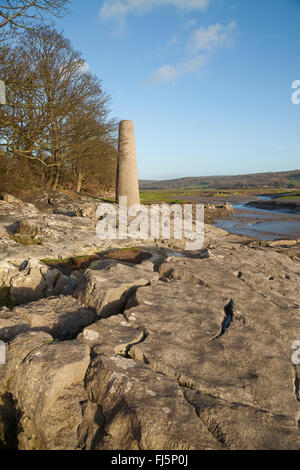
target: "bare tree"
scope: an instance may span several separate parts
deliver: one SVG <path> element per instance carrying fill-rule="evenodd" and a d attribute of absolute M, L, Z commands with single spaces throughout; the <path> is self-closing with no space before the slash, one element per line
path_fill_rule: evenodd
<path fill-rule="evenodd" d="M 28 29 L 36 29 L 40 24 L 44 20 L 50 16 L 60 17 L 67 11 L 66 8 L 70 0 L 0 0 L 0 40 L 8 39 L 9 36 Z"/>
<path fill-rule="evenodd" d="M 104 185 L 108 182 L 113 183 L 113 175 L 116 174 L 116 162 L 117 158 L 116 145 L 116 132 L 117 126 L 115 121 L 107 119 L 99 113 L 99 109 L 108 113 L 105 96 L 100 96 L 97 100 L 85 106 L 81 106 L 68 123 L 70 127 L 68 134 L 70 141 L 70 148 L 73 155 L 72 166 L 76 179 L 76 191 L 80 192 L 83 183 L 98 180 Z"/>
<path fill-rule="evenodd" d="M 71 174 L 76 181 L 78 193 L 84 180 L 101 178 L 105 173 L 105 179 L 109 181 L 109 167 L 114 168 L 116 155 L 115 144 L 115 121 L 109 118 L 109 97 L 102 89 L 100 80 L 89 72 L 81 55 L 73 49 L 70 41 L 56 31 L 47 27 L 41 27 L 36 31 L 28 30 L 21 42 L 15 47 L 7 50 L 4 60 L 0 65 L 0 74 L 6 82 L 8 106 L 0 107 L 0 142 L 6 155 L 11 156 L 10 162 L 18 160 L 18 166 L 30 169 L 40 174 L 42 183 L 56 189 L 61 177 L 66 173 Z"/>

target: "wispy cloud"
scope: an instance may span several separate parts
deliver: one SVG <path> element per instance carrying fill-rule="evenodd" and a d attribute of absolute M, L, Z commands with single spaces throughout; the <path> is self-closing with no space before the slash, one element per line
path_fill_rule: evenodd
<path fill-rule="evenodd" d="M 205 67 L 215 50 L 222 47 L 230 47 L 234 45 L 239 32 L 238 26 L 234 20 L 227 25 L 223 25 L 218 23 L 204 27 L 197 28 L 192 31 L 186 43 L 186 57 L 176 64 L 166 63 L 153 72 L 145 82 L 149 84 L 156 84 L 173 81 L 181 76 L 193 73 L 197 73 Z M 117 20 L 118 27 L 117 34 L 121 34 L 126 28 L 126 16 L 130 14 L 145 14 L 157 8 L 170 6 L 179 10 L 188 12 L 197 11 L 205 11 L 213 1 L 211 0 L 104 0 L 99 13 L 100 17 L 107 20 Z M 178 38 L 173 35 L 162 50 L 161 46 L 159 50 L 165 54 L 169 49 L 174 47 L 178 42 Z M 196 27 L 196 19 L 191 19 L 184 24 L 184 29 L 188 30 Z"/>
<path fill-rule="evenodd" d="M 234 46 L 237 37 L 239 33 L 239 29 L 237 23 L 233 21 L 226 25 L 217 24 L 195 29 L 190 35 L 186 47 L 188 57 L 184 60 L 176 65 L 164 65 L 154 72 L 151 75 L 145 82 L 149 84 L 159 84 L 165 82 L 172 81 L 181 76 L 194 73 L 197 73 L 203 69 L 212 57 L 214 51 L 220 48 Z"/>
<path fill-rule="evenodd" d="M 183 29 L 190 29 L 194 27 L 197 23 L 198 22 L 194 19 L 191 19 L 187 21 L 183 24 Z"/>
<path fill-rule="evenodd" d="M 152 84 L 157 84 L 165 82 L 168 82 L 173 80 L 176 79 L 179 74 L 179 72 L 176 67 L 167 64 L 161 67 L 150 76 L 145 82 L 145 83 Z"/>
<path fill-rule="evenodd" d="M 105 0 L 101 8 L 99 13 L 101 17 L 106 19 L 115 18 L 120 18 L 130 13 L 136 13 L 141 14 L 163 6 L 172 6 L 179 9 L 189 11 L 205 11 L 211 2 L 211 0 Z"/>
<path fill-rule="evenodd" d="M 161 67 L 150 76 L 145 82 L 147 84 L 161 84 L 161 83 L 173 81 L 179 77 L 192 73 L 197 73 L 206 65 L 207 61 L 207 55 L 199 55 L 199 56 L 186 60 L 182 62 L 175 66 L 169 64 Z"/>
<path fill-rule="evenodd" d="M 205 67 L 208 61 L 208 56 L 203 54 L 202 54 L 187 60 L 179 64 L 178 68 L 181 74 L 186 75 L 184 74 L 196 73 L 200 71 L 201 69 Z"/>
<path fill-rule="evenodd" d="M 170 38 L 165 46 L 164 50 L 166 51 L 172 47 L 173 47 L 177 44 L 178 40 L 176 36 L 174 36 Z"/>
<path fill-rule="evenodd" d="M 207 27 L 201 27 L 193 31 L 188 42 L 188 47 L 189 51 L 193 54 L 197 53 L 200 51 L 211 51 L 220 47 L 230 47 L 234 45 L 236 38 L 239 34 L 239 30 L 236 22 L 232 21 L 227 25 L 225 26 L 218 23 Z"/>

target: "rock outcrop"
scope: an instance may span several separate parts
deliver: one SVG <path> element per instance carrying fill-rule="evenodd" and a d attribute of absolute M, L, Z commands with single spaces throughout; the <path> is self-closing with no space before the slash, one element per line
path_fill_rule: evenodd
<path fill-rule="evenodd" d="M 270 244 L 254 244 L 243 237 L 233 236 L 207 225 L 205 245 L 200 251 L 189 252 L 171 243 L 144 244 L 143 249 L 149 252 L 149 259 L 139 258 L 136 265 L 114 259 L 91 260 L 89 267 L 68 274 L 39 260 L 46 256 L 69 253 L 80 246 L 80 255 L 94 247 L 94 253 L 100 249 L 95 235 L 90 233 L 95 225 L 93 218 L 32 211 L 31 206 L 16 202 L 0 201 L 0 224 L 8 235 L 13 229 L 23 236 L 46 239 L 41 246 L 20 246 L 7 235 L 1 236 L 0 289 L 0 321 L 0 341 L 4 341 L 6 349 L 6 364 L 0 364 L 0 447 L 15 449 L 116 449 L 120 450 L 257 449 L 300 449 L 300 365 L 292 361 L 292 345 L 300 339 L 300 260 Z M 12 207 L 20 206 L 18 218 Z M 297 249 L 297 242 L 287 249 Z"/>
<path fill-rule="evenodd" d="M 9 305 L 19 305 L 53 295 L 57 295 L 62 294 L 67 295 L 73 292 L 77 284 L 75 280 L 65 275 L 57 269 L 51 268 L 34 258 L 25 261 L 19 266 L 14 263 L 5 261 L 0 263 L 0 299 L 6 300 Z"/>
<path fill-rule="evenodd" d="M 29 303 L 25 305 L 17 307 L 12 311 L 12 315 L 15 315 L 15 318 L 22 318 L 29 325 L 31 330 L 38 331 L 44 331 L 50 334 L 54 339 L 63 340 L 74 338 L 86 326 L 90 324 L 94 321 L 96 314 L 93 309 L 85 309 L 73 296 L 60 296 L 58 297 L 52 297 Z"/>
<path fill-rule="evenodd" d="M 114 260 L 105 260 L 92 263 L 91 268 L 87 270 L 79 285 L 75 294 L 84 305 L 95 308 L 98 316 L 108 316 L 122 310 L 131 295 L 135 292 L 138 287 L 147 285 L 152 281 L 158 279 L 158 274 L 154 272 L 152 262 L 152 271 L 148 269 L 143 269 L 142 265 L 135 267 L 129 265 L 125 263 L 119 263 Z"/>
<path fill-rule="evenodd" d="M 108 240 L 102 240 L 97 236 L 96 229 L 98 218 L 96 214 L 97 204 L 103 201 L 98 199 L 93 202 L 85 200 L 72 200 L 64 195 L 56 198 L 47 193 L 42 197 L 35 196 L 36 208 L 33 204 L 20 201 L 16 203 L 0 201 L 0 259 L 21 264 L 25 260 L 31 258 L 40 259 L 64 259 L 80 255 L 88 255 L 109 249 L 137 246 L 158 247 L 174 250 L 185 250 L 186 241 L 173 239 L 165 240 L 146 241 L 142 239 Z M 205 224 L 205 238 L 207 244 L 213 242 L 221 237 L 227 238 L 227 231 Z"/>
<path fill-rule="evenodd" d="M 47 344 L 37 347 L 25 357 L 12 378 L 10 386 L 10 391 L 20 408 L 22 414 L 19 424 L 18 440 L 20 448 L 25 450 L 38 449 L 62 449 L 67 450 L 79 448 L 80 436 L 79 429 L 83 421 L 83 411 L 82 407 L 87 398 L 84 386 L 84 377 L 90 361 L 89 347 L 74 340 L 73 341 Z"/>

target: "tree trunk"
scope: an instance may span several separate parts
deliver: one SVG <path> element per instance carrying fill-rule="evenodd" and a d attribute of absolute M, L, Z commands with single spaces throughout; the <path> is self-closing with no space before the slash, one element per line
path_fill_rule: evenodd
<path fill-rule="evenodd" d="M 52 188 L 54 191 L 58 188 L 57 187 L 59 180 L 59 170 L 57 170 L 57 171 L 54 183 Z"/>
<path fill-rule="evenodd" d="M 77 178 L 77 183 L 76 192 L 79 193 L 80 193 L 81 189 L 83 176 L 81 172 L 79 170 Z"/>
<path fill-rule="evenodd" d="M 41 163 L 41 180 L 42 186 L 44 186 L 46 181 L 46 176 L 47 170 Z"/>
<path fill-rule="evenodd" d="M 51 176 L 50 175 L 48 181 L 46 185 L 47 189 L 51 189 L 53 180 L 53 177 Z"/>

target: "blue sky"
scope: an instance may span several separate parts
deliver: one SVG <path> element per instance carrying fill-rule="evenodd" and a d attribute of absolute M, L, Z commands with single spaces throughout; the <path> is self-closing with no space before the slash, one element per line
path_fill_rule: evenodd
<path fill-rule="evenodd" d="M 186 176 L 199 176 L 293 170 L 300 167 L 300 105 L 292 104 L 292 83 L 300 78 L 300 0 L 86 0 L 71 0 L 70 8 L 73 14 L 56 21 L 56 25 L 83 55 L 92 72 L 102 79 L 103 87 L 111 96 L 112 115 L 119 119 L 132 119 L 135 124 L 139 177 L 145 179 L 165 179 Z"/>

